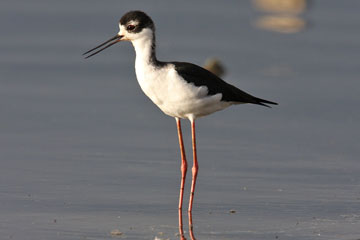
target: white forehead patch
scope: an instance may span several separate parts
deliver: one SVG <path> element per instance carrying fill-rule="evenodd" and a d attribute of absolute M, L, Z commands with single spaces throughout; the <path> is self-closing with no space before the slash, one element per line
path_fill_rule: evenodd
<path fill-rule="evenodd" d="M 118 35 L 122 35 L 125 31 L 125 26 L 120 24 L 119 25 L 119 30 Z"/>
<path fill-rule="evenodd" d="M 133 20 L 129 21 L 127 25 L 135 25 L 135 26 L 139 24 L 140 23 L 136 20 Z"/>

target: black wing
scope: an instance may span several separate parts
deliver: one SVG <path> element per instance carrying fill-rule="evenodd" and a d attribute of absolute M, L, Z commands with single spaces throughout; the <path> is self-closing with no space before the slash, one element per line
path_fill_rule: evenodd
<path fill-rule="evenodd" d="M 227 83 L 217 76 L 209 71 L 197 65 L 185 62 L 171 62 L 171 64 L 174 64 L 175 68 L 179 75 L 185 79 L 188 83 L 192 83 L 196 86 L 206 86 L 208 89 L 208 95 L 214 95 L 220 93 L 222 94 L 222 101 L 234 102 L 245 103 L 251 103 L 265 106 L 270 107 L 264 103 L 277 105 L 277 103 L 258 98 L 251 95 L 239 89 L 232 85 Z"/>

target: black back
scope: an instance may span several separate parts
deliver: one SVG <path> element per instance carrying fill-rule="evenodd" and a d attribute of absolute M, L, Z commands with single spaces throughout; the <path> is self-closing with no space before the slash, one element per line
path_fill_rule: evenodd
<path fill-rule="evenodd" d="M 258 98 L 255 97 L 239 89 L 234 86 L 227 83 L 218 77 L 214 74 L 207 70 L 194 64 L 183 62 L 169 62 L 175 65 L 175 68 L 179 75 L 181 75 L 184 79 L 184 80 L 197 86 L 206 86 L 208 89 L 208 95 L 214 95 L 220 93 L 222 94 L 222 101 L 232 102 L 247 103 L 260 104 L 258 105 L 269 106 L 264 103 L 273 104 L 278 104 L 273 102 Z M 155 26 L 151 18 L 145 13 L 141 11 L 130 11 L 123 16 L 119 21 L 121 25 L 127 25 L 131 20 L 139 22 L 134 29 L 129 31 L 136 33 L 141 32 L 145 28 L 151 28 L 155 32 Z M 155 52 L 155 34 L 153 36 L 152 50 L 150 60 L 156 67 L 161 67 L 167 64 L 166 62 L 162 62 L 157 60 Z"/>
<path fill-rule="evenodd" d="M 208 95 L 214 95 L 220 93 L 222 94 L 222 101 L 233 102 L 246 103 L 250 103 L 257 104 L 269 107 L 269 106 L 263 103 L 273 104 L 277 104 L 277 103 L 258 98 L 251 95 L 243 91 L 232 85 L 227 83 L 217 76 L 209 71 L 201 67 L 191 63 L 183 62 L 170 62 L 175 65 L 175 69 L 181 77 L 189 83 L 191 83 L 197 86 L 206 86 L 208 89 Z"/>

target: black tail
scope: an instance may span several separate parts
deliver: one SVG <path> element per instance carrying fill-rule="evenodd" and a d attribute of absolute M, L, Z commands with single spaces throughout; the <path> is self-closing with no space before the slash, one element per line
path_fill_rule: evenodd
<path fill-rule="evenodd" d="M 252 103 L 264 106 L 271 108 L 272 107 L 266 104 L 278 105 L 279 104 L 271 101 L 270 101 L 254 97 L 255 102 Z"/>

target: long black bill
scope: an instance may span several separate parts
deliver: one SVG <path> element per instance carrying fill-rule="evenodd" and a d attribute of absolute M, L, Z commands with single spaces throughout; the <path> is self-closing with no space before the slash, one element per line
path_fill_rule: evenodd
<path fill-rule="evenodd" d="M 105 45 L 106 45 L 106 46 L 91 54 L 85 57 L 85 59 L 89 58 L 89 57 L 93 56 L 109 47 L 120 41 L 123 36 L 121 35 L 115 35 L 115 36 L 103 43 L 92 49 L 88 51 L 81 55 L 85 55 L 92 52 L 97 49 Z M 111 43 L 107 45 L 106 44 L 108 43 Z"/>

